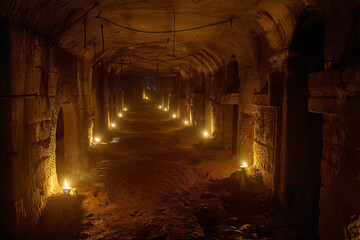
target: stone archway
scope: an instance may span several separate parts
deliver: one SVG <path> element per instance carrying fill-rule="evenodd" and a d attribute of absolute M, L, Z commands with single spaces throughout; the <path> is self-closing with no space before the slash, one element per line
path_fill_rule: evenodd
<path fill-rule="evenodd" d="M 56 133 L 56 169 L 58 180 L 60 185 L 63 186 L 65 178 L 68 180 L 75 181 L 74 176 L 77 171 L 78 160 L 79 156 L 77 129 L 77 119 L 74 107 L 70 104 L 62 104 L 58 113 Z"/>
<path fill-rule="evenodd" d="M 285 180 L 285 198 L 288 210 L 294 217 L 294 221 L 302 227 L 304 232 L 309 238 L 316 237 L 317 233 L 319 212 L 319 197 L 321 182 L 320 168 L 322 153 L 322 115 L 309 112 L 308 105 L 309 92 L 308 87 L 308 74 L 314 72 L 323 70 L 324 56 L 324 24 L 321 16 L 315 12 L 311 12 L 303 15 L 300 19 L 298 26 L 295 30 L 289 53 L 290 57 L 288 65 L 287 88 L 287 96 L 286 147 Z"/>

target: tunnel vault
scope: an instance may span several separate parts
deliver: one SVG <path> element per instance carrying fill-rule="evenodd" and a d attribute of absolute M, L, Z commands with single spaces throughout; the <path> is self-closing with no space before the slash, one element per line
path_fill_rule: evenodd
<path fill-rule="evenodd" d="M 156 109 L 187 129 L 197 133 L 201 147 L 218 149 L 230 155 L 228 162 L 234 165 L 234 172 L 245 161 L 249 178 L 260 176 L 262 187 L 269 191 L 275 207 L 288 213 L 291 220 L 303 229 L 304 236 L 325 239 L 340 239 L 350 232 L 348 227 L 359 213 L 359 111 L 359 32 L 358 1 L 254 0 L 241 1 L 140 1 L 42 1 L 5 0 L 0 3 L 0 38 L 1 62 L 0 103 L 3 113 L 0 123 L 2 143 L 1 147 L 3 186 L 11 197 L 1 197 L 1 203 L 10 219 L 4 226 L 8 229 L 5 233 L 20 239 L 35 227 L 49 199 L 59 193 L 65 177 L 74 184 L 86 178 L 88 163 L 87 154 L 102 144 L 106 145 L 114 132 L 129 124 L 119 116 L 132 115 L 132 103 L 156 104 Z M 1 219 L 4 223 L 7 218 L 3 213 Z"/>

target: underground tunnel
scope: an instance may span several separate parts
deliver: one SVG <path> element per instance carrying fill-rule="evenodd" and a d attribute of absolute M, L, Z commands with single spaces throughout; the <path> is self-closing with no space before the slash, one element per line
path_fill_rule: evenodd
<path fill-rule="evenodd" d="M 323 240 L 360 239 L 360 0 L 157 0 L 151 1 L 77 0 L 2 0 L 0 4 L 0 150 L 1 156 L 0 239 L 168 239 L 319 239 Z"/>

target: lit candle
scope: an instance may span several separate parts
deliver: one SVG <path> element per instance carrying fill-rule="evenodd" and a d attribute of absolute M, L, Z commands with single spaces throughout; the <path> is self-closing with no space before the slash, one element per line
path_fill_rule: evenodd
<path fill-rule="evenodd" d="M 94 142 L 96 143 L 98 143 L 102 140 L 100 138 L 96 137 L 94 137 Z"/>
<path fill-rule="evenodd" d="M 164 108 L 164 111 L 167 112 L 169 110 L 166 108 Z"/>
<path fill-rule="evenodd" d="M 248 167 L 247 163 L 245 162 L 244 161 L 242 165 L 239 166 L 241 167 L 239 168 L 244 169 Z"/>
<path fill-rule="evenodd" d="M 62 187 L 63 191 L 65 195 L 69 195 L 70 192 L 72 188 L 70 187 L 69 186 L 66 180 L 66 177 L 65 180 L 64 187 Z"/>
<path fill-rule="evenodd" d="M 186 119 L 184 122 L 185 127 L 186 126 L 190 125 L 189 124 L 189 123 Z"/>
<path fill-rule="evenodd" d="M 148 100 L 149 99 L 146 95 L 145 99 Z"/>
<path fill-rule="evenodd" d="M 124 109 L 124 111 L 127 111 L 128 110 L 126 106 Z"/>
<path fill-rule="evenodd" d="M 244 161 L 238 170 L 237 168 L 236 174 L 236 178 L 240 185 L 240 188 L 244 190 L 246 189 L 246 185 L 247 173 L 246 169 L 248 166 L 249 165 L 245 162 Z"/>
<path fill-rule="evenodd" d="M 114 124 L 113 122 L 111 125 L 112 128 L 115 128 L 116 126 L 115 122 Z"/>
<path fill-rule="evenodd" d="M 176 114 L 173 114 L 172 117 L 174 120 L 176 118 Z"/>
<path fill-rule="evenodd" d="M 120 113 L 117 115 L 121 118 L 123 115 L 124 114 Z"/>
<path fill-rule="evenodd" d="M 203 132 L 203 137 L 205 138 L 209 137 L 209 133 L 206 131 Z"/>
<path fill-rule="evenodd" d="M 161 104 L 160 106 L 158 106 L 159 109 L 163 109 L 162 108 Z"/>

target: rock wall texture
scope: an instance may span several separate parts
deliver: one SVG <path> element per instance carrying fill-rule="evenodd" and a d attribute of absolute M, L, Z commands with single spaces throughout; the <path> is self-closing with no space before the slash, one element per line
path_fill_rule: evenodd
<path fill-rule="evenodd" d="M 360 121 L 357 100 L 358 102 L 359 90 L 358 86 L 359 76 L 359 66 L 355 66 L 333 71 L 311 74 L 309 80 L 309 87 L 311 95 L 309 101 L 309 110 L 324 114 L 324 121 L 322 133 L 324 141 L 321 168 L 322 185 L 320 195 L 320 205 L 319 234 L 324 239 L 339 239 L 344 238 L 344 234 L 351 236 L 352 234 L 348 232 L 348 227 L 351 223 L 353 215 L 357 217 L 360 199 L 359 191 L 360 187 L 359 182 L 359 171 L 360 167 L 359 162 L 358 148 L 360 143 L 359 134 L 359 125 Z"/>
<path fill-rule="evenodd" d="M 104 108 L 94 102 L 93 79 L 95 71 L 89 62 L 50 45 L 39 36 L 31 33 L 24 29 L 11 24 L 4 24 L 3 29 L 8 30 L 9 53 L 1 61 L 9 66 L 5 72 L 8 77 L 8 83 L 1 94 L 9 96 L 9 99 L 1 101 L 7 116 L 3 125 L 8 132 L 1 132 L 6 137 L 2 140 L 5 144 L 3 153 L 11 164 L 4 166 L 5 170 L 9 172 L 6 177 L 7 184 L 11 185 L 11 190 L 7 196 L 11 198 L 11 203 L 7 206 L 14 214 L 5 233 L 14 230 L 19 238 L 30 228 L 34 230 L 49 197 L 61 193 L 60 187 L 63 183 L 63 178 L 58 176 L 60 168 L 64 170 L 60 175 L 67 174 L 67 180 L 74 184 L 82 179 L 85 173 L 82 171 L 86 166 L 85 154 L 92 141 L 95 111 L 99 108 Z M 60 110 L 62 111 L 65 130 L 65 142 L 66 160 L 61 162 L 56 160 L 57 150 L 57 123 Z M 104 115 L 110 115 L 116 111 L 109 106 L 114 104 L 110 97 L 105 100 L 105 108 L 100 111 L 108 112 Z M 111 78 L 103 81 L 112 83 L 114 74 L 100 73 L 101 78 Z M 104 96 L 111 96 L 115 94 L 108 92 Z M 66 165 L 62 167 L 57 167 L 57 163 Z M 27 93 L 33 95 L 26 97 Z"/>
<path fill-rule="evenodd" d="M 46 2 L 39 0 L 26 4 L 19 0 L 1 2 L 0 14 L 4 19 L 0 23 L 3 33 L 0 38 L 2 79 L 0 83 L 2 117 L 0 121 L 2 142 L 0 149 L 3 157 L 2 172 L 10 185 L 2 184 L 13 198 L 2 197 L 1 202 L 13 217 L 4 228 L 25 230 L 35 226 L 48 198 L 60 192 L 59 183 L 66 174 L 82 176 L 78 170 L 87 163 L 83 156 L 90 146 L 94 136 L 105 135 L 117 113 L 133 100 L 142 100 L 146 93 L 144 75 L 155 75 L 160 90 L 157 96 L 158 103 L 175 112 L 183 119 L 209 132 L 211 138 L 206 140 L 209 147 L 230 148 L 230 125 L 234 126 L 232 134 L 236 136 L 234 160 L 239 164 L 244 161 L 262 173 L 264 185 L 272 190 L 279 207 L 291 213 L 297 222 L 314 235 L 318 231 L 321 239 L 340 239 L 349 234 L 352 216 L 358 214 L 359 170 L 358 146 L 360 79 L 359 63 L 360 49 L 359 1 L 314 0 L 244 1 L 244 6 L 236 1 L 218 1 L 208 5 L 202 2 L 195 7 L 190 3 L 179 2 L 176 6 L 188 14 L 231 16 L 235 16 L 230 26 L 217 26 L 208 31 L 203 29 L 196 38 L 189 31 L 176 38 L 176 49 L 178 56 L 188 56 L 173 62 L 157 61 L 156 72 L 144 70 L 154 69 L 154 61 L 137 61 L 131 53 L 138 51 L 150 58 L 154 58 L 154 50 L 163 49 L 164 43 L 151 37 L 144 43 L 142 33 L 132 33 L 131 40 L 119 38 L 109 25 L 105 25 L 106 48 L 83 48 L 82 23 L 62 32 L 65 23 L 70 23 L 84 9 L 88 9 L 87 0 L 59 6 L 61 1 Z M 173 0 L 154 7 L 145 1 L 141 4 L 126 2 L 129 16 L 139 14 L 138 7 L 152 26 L 168 27 L 168 13 L 161 21 L 152 17 L 155 10 L 174 7 Z M 113 7 L 113 1 L 104 1 L 103 13 L 116 22 L 127 21 L 128 16 Z M 100 43 L 98 23 L 94 11 L 89 13 L 88 35 Z M 122 66 L 125 58 L 134 58 L 134 66 Z M 235 106 L 235 117 L 231 118 L 229 106 Z M 133 24 L 143 26 L 143 22 L 134 18 Z M 61 161 L 60 149 L 68 160 Z M 62 145 L 56 146 L 63 139 L 70 139 Z M 177 72 L 177 77 L 167 75 L 172 71 Z M 65 149 L 77 149 L 71 155 Z M 34 31 L 18 27 L 14 24 L 28 27 Z M 52 39 L 53 32 L 61 34 Z M 117 59 L 122 64 L 112 64 Z"/>
<path fill-rule="evenodd" d="M 283 208 L 291 212 L 296 216 L 294 220 L 314 234 L 319 227 L 319 235 L 321 239 L 342 239 L 345 235 L 350 236 L 348 228 L 353 216 L 357 216 L 358 200 L 357 166 L 358 162 L 356 150 L 358 119 L 357 95 L 359 90 L 358 81 L 358 61 L 350 49 L 357 52 L 354 42 L 358 33 L 353 12 L 348 8 L 351 4 L 341 4 L 329 0 L 327 7 L 321 5 L 303 6 L 294 11 L 282 15 L 277 20 L 280 25 L 273 26 L 264 16 L 258 20 L 264 31 L 252 35 L 251 54 L 246 55 L 235 47 L 223 51 L 217 66 L 205 74 L 205 86 L 204 99 L 205 111 L 205 127 L 213 136 L 211 147 L 229 147 L 227 128 L 230 122 L 226 108 L 220 106 L 230 99 L 224 95 L 229 84 L 225 66 L 235 58 L 239 66 L 239 83 L 237 136 L 238 140 L 237 155 L 237 162 L 246 161 L 262 171 L 264 184 L 272 190 L 275 198 Z M 295 46 L 300 40 L 300 36 L 309 25 L 321 32 L 322 24 L 327 29 L 323 37 L 324 49 L 321 65 L 331 62 L 333 68 L 342 70 L 324 71 L 324 66 L 316 67 L 316 62 L 309 62 L 308 70 L 303 67 L 300 59 L 304 56 L 300 46 Z M 337 28 L 339 32 L 350 31 L 349 22 L 353 22 L 353 32 L 349 33 L 351 44 L 345 48 L 346 37 L 334 34 Z M 343 19 L 342 24 L 334 25 L 335 19 Z M 273 32 L 274 28 L 285 35 L 279 36 Z M 337 12 L 337 17 L 331 17 L 329 11 Z M 196 95 L 192 95 L 190 102 L 196 103 Z M 306 224 L 303 219 L 307 219 L 313 224 Z M 309 83 L 307 73 L 316 72 L 309 75 Z M 347 63 L 354 67 L 346 67 Z"/>

